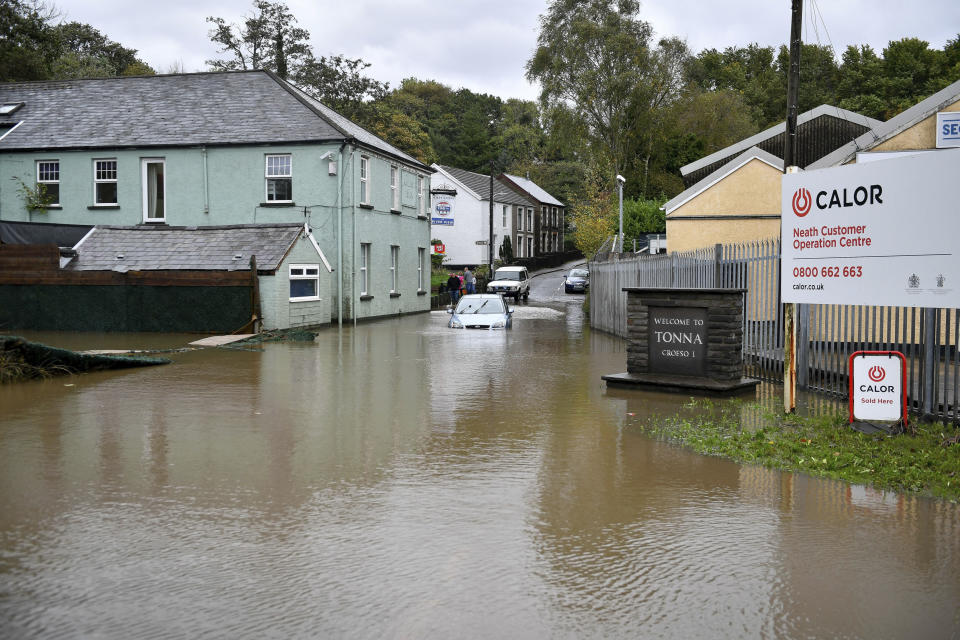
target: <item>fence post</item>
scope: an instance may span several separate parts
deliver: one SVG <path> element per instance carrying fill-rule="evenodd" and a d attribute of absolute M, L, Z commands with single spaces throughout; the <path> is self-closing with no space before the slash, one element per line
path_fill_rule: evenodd
<path fill-rule="evenodd" d="M 921 412 L 922 416 L 929 416 L 933 413 L 934 405 L 935 377 L 934 372 L 937 365 L 936 348 L 937 337 L 935 324 L 936 309 L 926 307 L 923 311 L 924 329 L 923 334 L 922 397 Z"/>
<path fill-rule="evenodd" d="M 714 260 L 715 264 L 714 273 L 714 287 L 719 288 L 723 287 L 722 268 L 723 245 L 717 242 L 714 247 Z"/>
<path fill-rule="evenodd" d="M 671 253 L 670 256 L 670 287 L 674 289 L 676 280 L 677 260 L 678 256 L 677 253 Z"/>

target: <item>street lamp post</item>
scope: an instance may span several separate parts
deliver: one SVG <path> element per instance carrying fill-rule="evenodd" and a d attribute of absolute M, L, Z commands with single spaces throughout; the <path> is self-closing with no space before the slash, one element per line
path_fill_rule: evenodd
<path fill-rule="evenodd" d="M 618 186 L 619 198 L 619 227 L 618 238 L 620 250 L 619 253 L 623 253 L 623 239 L 624 241 L 623 232 L 623 186 L 625 183 L 625 178 L 618 174 L 616 178 Z"/>

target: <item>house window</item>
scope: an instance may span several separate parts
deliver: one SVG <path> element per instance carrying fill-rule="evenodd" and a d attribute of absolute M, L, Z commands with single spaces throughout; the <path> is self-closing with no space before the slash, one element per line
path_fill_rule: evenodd
<path fill-rule="evenodd" d="M 398 272 L 399 250 L 398 246 L 391 246 L 391 257 L 390 268 L 391 288 L 390 292 L 394 293 L 398 291 Z"/>
<path fill-rule="evenodd" d="M 523 257 L 523 248 L 524 244 L 522 235 L 518 235 L 516 245 L 516 257 L 519 258 Z"/>
<path fill-rule="evenodd" d="M 292 157 L 289 153 L 281 155 L 266 155 L 266 202 L 292 202 Z"/>
<path fill-rule="evenodd" d="M 533 212 L 532 208 L 527 208 L 527 216 L 526 225 L 528 231 L 533 231 Z"/>
<path fill-rule="evenodd" d="M 319 294 L 319 264 L 292 264 L 289 268 L 289 298 L 290 302 L 316 301 L 320 299 Z"/>
<path fill-rule="evenodd" d="M 360 295 L 367 295 L 369 288 L 369 267 L 370 245 L 369 243 L 361 243 L 360 248 Z"/>
<path fill-rule="evenodd" d="M 541 219 L 540 217 L 541 226 L 546 225 L 548 221 L 547 212 L 547 207 L 543 206 L 541 210 Z"/>
<path fill-rule="evenodd" d="M 527 254 L 525 254 L 529 257 L 533 255 L 533 247 L 532 243 L 533 239 L 532 237 L 528 237 L 527 240 Z"/>
<path fill-rule="evenodd" d="M 145 221 L 163 221 L 165 217 L 165 161 L 161 159 L 141 159 L 142 168 L 143 208 L 143 216 Z"/>
<path fill-rule="evenodd" d="M 418 176 L 417 179 L 417 209 L 418 215 L 422 215 L 426 214 L 424 206 L 424 179 L 422 176 Z"/>
<path fill-rule="evenodd" d="M 523 210 L 520 208 L 518 208 L 517 224 L 517 228 L 518 232 L 523 230 Z"/>
<path fill-rule="evenodd" d="M 502 225 L 505 229 L 507 226 L 508 207 L 507 205 L 503 205 L 502 210 Z"/>
<path fill-rule="evenodd" d="M 59 160 L 41 161 L 37 162 L 37 185 L 43 185 L 44 192 L 49 201 L 50 205 L 60 205 L 59 192 L 59 183 L 60 179 L 59 168 Z"/>
<path fill-rule="evenodd" d="M 369 157 L 361 156 L 360 161 L 360 204 L 370 204 L 369 189 L 370 167 L 370 161 Z"/>
<path fill-rule="evenodd" d="M 424 291 L 424 273 L 426 257 L 426 248 L 418 248 L 418 291 Z"/>
<path fill-rule="evenodd" d="M 95 205 L 117 205 L 117 180 L 118 172 L 116 159 L 94 160 L 94 171 Z"/>
<path fill-rule="evenodd" d="M 397 166 L 391 166 L 390 171 L 391 205 L 391 209 L 395 211 L 400 211 L 400 206 L 399 174 L 399 170 Z"/>

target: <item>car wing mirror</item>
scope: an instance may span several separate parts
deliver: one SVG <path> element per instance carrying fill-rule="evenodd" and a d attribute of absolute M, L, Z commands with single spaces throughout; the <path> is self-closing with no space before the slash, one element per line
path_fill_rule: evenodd
<path fill-rule="evenodd" d="M 454 311 L 452 307 L 448 307 L 447 306 L 446 311 L 448 314 L 453 314 Z"/>

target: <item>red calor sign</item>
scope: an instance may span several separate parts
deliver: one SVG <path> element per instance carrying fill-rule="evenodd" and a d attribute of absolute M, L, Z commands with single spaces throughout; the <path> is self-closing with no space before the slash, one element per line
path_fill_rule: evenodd
<path fill-rule="evenodd" d="M 906 362 L 903 353 L 895 351 L 857 351 L 850 356 L 848 372 L 849 386 L 849 422 L 860 421 L 895 422 L 902 421 L 903 425 L 907 426 L 906 380 Z"/>

